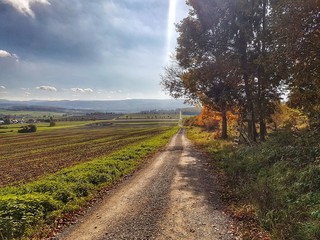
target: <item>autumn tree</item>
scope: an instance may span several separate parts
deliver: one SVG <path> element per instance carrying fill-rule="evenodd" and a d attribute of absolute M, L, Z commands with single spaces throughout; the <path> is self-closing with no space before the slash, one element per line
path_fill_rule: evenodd
<path fill-rule="evenodd" d="M 184 97 L 188 103 L 200 103 L 213 111 L 219 111 L 222 116 L 222 138 L 228 138 L 227 129 L 227 110 L 231 107 L 232 97 L 231 99 L 232 87 L 225 84 L 225 77 L 219 75 L 211 70 L 209 66 L 195 69 L 189 69 L 188 71 L 184 71 L 178 66 L 170 65 L 172 66 L 166 67 L 164 74 L 161 76 L 162 80 L 162 85 L 167 89 L 171 96 L 177 98 Z"/>
<path fill-rule="evenodd" d="M 204 105 L 213 110 L 220 111 L 222 115 L 222 138 L 227 138 L 227 112 L 234 104 L 235 99 L 238 99 L 233 95 L 237 94 L 235 80 L 233 73 L 236 63 L 234 58 L 227 46 L 219 48 L 215 45 L 221 45 L 224 41 L 225 36 L 227 33 L 219 24 L 218 20 L 211 23 L 206 22 L 202 22 L 197 18 L 198 14 L 194 11 L 178 25 L 178 32 L 180 33 L 176 55 L 177 63 L 176 67 L 171 66 L 165 70 L 165 74 L 162 77 L 162 84 L 174 98 L 183 96 L 189 99 L 200 101 Z M 172 71 L 177 72 L 177 68 L 180 68 L 179 72 L 184 74 L 175 74 L 175 76 L 181 75 L 180 77 L 172 79 Z M 206 26 L 211 26 L 210 30 Z M 216 31 L 214 35 L 212 31 Z"/>
<path fill-rule="evenodd" d="M 277 87 L 280 81 L 267 66 L 270 62 L 269 53 L 270 40 L 269 25 L 267 19 L 267 12 L 269 1 L 265 0 L 250 1 L 246 0 L 230 0 L 226 1 L 218 0 L 188 0 L 191 10 L 189 14 L 177 27 L 179 33 L 178 44 L 176 51 L 176 57 L 179 67 L 185 71 L 184 79 L 180 82 L 180 87 L 186 88 L 191 92 L 205 105 L 224 113 L 232 106 L 242 110 L 241 114 L 248 122 L 248 134 L 252 140 L 256 140 L 257 133 L 255 125 L 259 117 L 260 129 L 260 139 L 264 140 L 266 132 L 265 120 L 272 111 L 272 102 L 277 96 Z"/>
<path fill-rule="evenodd" d="M 241 0 L 237 1 L 233 0 L 229 0 L 227 8 L 229 13 L 230 28 L 234 29 L 232 42 L 233 44 L 234 54 L 238 56 L 239 62 L 239 82 L 242 82 L 244 95 L 243 110 L 243 115 L 248 121 L 248 135 L 254 142 L 256 138 L 255 122 L 259 122 L 260 130 L 260 140 L 265 140 L 266 130 L 266 120 L 274 111 L 275 106 L 274 102 L 279 100 L 279 93 L 278 88 L 281 83 L 281 79 L 278 73 L 274 71 L 271 57 L 272 51 L 271 45 L 273 36 L 272 37 L 270 23 L 272 20 L 269 13 L 271 9 L 270 1 L 266 0 Z"/>
<path fill-rule="evenodd" d="M 170 70 L 180 70 L 174 81 L 166 76 L 163 77 L 163 84 L 173 97 L 185 96 L 189 99 L 195 99 L 212 109 L 221 112 L 224 117 L 228 109 L 235 107 L 239 109 L 242 116 L 248 123 L 248 135 L 252 141 L 256 141 L 257 134 L 256 123 L 259 123 L 260 140 L 264 140 L 266 133 L 266 121 L 274 111 L 275 107 L 280 98 L 280 87 L 286 84 L 290 91 L 289 96 L 290 104 L 303 110 L 309 117 L 312 122 L 320 123 L 320 59 L 319 55 L 320 43 L 320 7 L 319 0 L 296 1 L 282 0 L 189 0 L 188 3 L 191 8 L 189 14 L 177 27 L 179 35 L 176 51 L 176 67 Z"/>
<path fill-rule="evenodd" d="M 289 102 L 291 106 L 301 108 L 309 117 L 312 123 L 320 123 L 320 51 L 320 0 L 293 1 L 287 0 L 273 0 L 271 16 L 273 20 L 272 25 L 272 33 L 274 37 L 273 44 L 274 55 L 273 59 L 274 63 L 274 70 L 278 72 L 286 82 L 289 88 Z"/>

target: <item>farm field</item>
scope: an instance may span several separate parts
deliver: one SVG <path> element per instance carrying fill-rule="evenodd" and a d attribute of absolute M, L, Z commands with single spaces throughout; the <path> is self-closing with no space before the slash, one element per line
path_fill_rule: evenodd
<path fill-rule="evenodd" d="M 37 126 L 37 132 L 50 131 L 60 129 L 68 128 L 79 127 L 92 124 L 94 123 L 98 123 L 100 121 L 59 121 L 54 127 L 50 127 L 48 122 L 32 123 L 32 124 Z M 23 126 L 29 125 L 29 123 L 18 123 L 20 124 L 1 125 L 0 128 L 1 137 L 4 136 L 8 134 L 18 134 L 18 130 Z"/>
<path fill-rule="evenodd" d="M 130 144 L 139 142 L 163 133 L 177 124 L 177 121 L 124 121 L 100 122 L 59 122 L 56 127 L 38 126 L 39 131 L 35 133 L 22 134 L 10 133 L 0 135 L 0 187 L 11 185 L 17 185 L 26 182 L 30 182 L 43 176 L 80 163 L 86 162 L 98 157 L 107 155 Z"/>
<path fill-rule="evenodd" d="M 130 114 L 124 115 L 118 118 L 123 119 L 179 119 L 180 117 L 180 115 L 178 114 L 174 114 L 170 113 L 166 114 L 162 113 L 134 113 Z"/>
<path fill-rule="evenodd" d="M 20 117 L 19 116 L 27 117 L 31 117 L 35 118 L 40 117 L 61 117 L 66 113 L 61 112 L 57 112 L 39 111 L 14 111 L 10 110 L 0 109 L 0 115 L 7 115 Z"/>

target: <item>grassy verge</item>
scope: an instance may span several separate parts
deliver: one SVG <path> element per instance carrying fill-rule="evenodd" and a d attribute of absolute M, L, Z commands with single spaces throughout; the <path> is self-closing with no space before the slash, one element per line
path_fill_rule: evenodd
<path fill-rule="evenodd" d="M 245 147 L 233 148 L 231 142 L 218 140 L 211 140 L 210 134 L 192 127 L 188 132 L 188 137 L 209 153 L 212 157 L 214 165 L 224 172 L 229 190 L 229 196 L 231 200 L 231 208 L 236 217 L 243 219 L 248 218 L 257 222 L 265 229 L 271 233 L 273 239 L 282 239 L 313 240 L 320 239 L 320 150 L 319 135 L 308 131 L 292 132 L 279 132 L 271 134 L 269 140 L 265 143 L 251 147 Z M 261 239 L 248 233 L 244 235 L 244 239 Z"/>
<path fill-rule="evenodd" d="M 164 146 L 172 136 L 176 133 L 178 128 L 175 127 L 162 134 L 151 138 L 145 141 L 127 146 L 121 150 L 117 151 L 106 157 L 101 157 L 86 163 L 81 164 L 60 171 L 41 180 L 16 187 L 8 187 L 0 189 L 0 239 L 14 239 L 23 236 L 29 236 L 34 233 L 36 226 L 54 223 L 54 220 L 63 214 L 77 210 L 87 201 L 91 199 L 100 189 L 111 185 L 124 176 L 134 171 L 143 161 L 148 156 L 155 153 L 160 148 Z"/>

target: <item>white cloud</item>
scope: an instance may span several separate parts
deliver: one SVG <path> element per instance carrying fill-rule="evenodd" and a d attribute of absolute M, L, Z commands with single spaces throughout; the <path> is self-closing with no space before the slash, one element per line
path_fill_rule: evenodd
<path fill-rule="evenodd" d="M 86 92 L 92 92 L 94 91 L 90 88 L 87 88 L 83 90 Z"/>
<path fill-rule="evenodd" d="M 36 89 L 41 90 L 55 92 L 58 90 L 54 87 L 52 86 L 39 86 L 37 87 L 36 88 Z"/>
<path fill-rule="evenodd" d="M 0 89 L 6 89 L 6 87 L 4 86 L 0 86 Z"/>
<path fill-rule="evenodd" d="M 84 88 L 86 89 L 80 88 L 72 88 L 70 89 L 72 92 L 85 93 L 91 93 L 94 91 L 90 88 Z"/>
<path fill-rule="evenodd" d="M 4 57 L 2 58 L 7 57 L 11 57 L 11 54 L 8 52 L 4 50 L 1 50 L 0 48 L 0 57 Z"/>
<path fill-rule="evenodd" d="M 70 90 L 73 92 L 79 92 L 84 93 L 85 92 L 84 89 L 80 88 L 71 88 Z"/>
<path fill-rule="evenodd" d="M 4 50 L 1 50 L 0 48 L 0 58 L 8 58 L 6 57 L 10 58 L 14 58 L 18 63 L 19 59 L 19 58 L 16 54 L 8 52 Z"/>
<path fill-rule="evenodd" d="M 31 8 L 31 4 L 36 3 L 44 4 L 46 5 L 50 5 L 49 1 L 47 0 L 4 0 L 4 2 L 11 5 L 12 6 L 21 13 L 25 15 L 30 16 L 33 18 L 35 17 L 35 15 Z"/>

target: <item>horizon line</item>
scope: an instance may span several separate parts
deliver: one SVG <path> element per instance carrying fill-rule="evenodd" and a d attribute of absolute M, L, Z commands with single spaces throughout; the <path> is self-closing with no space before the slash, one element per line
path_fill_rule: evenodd
<path fill-rule="evenodd" d="M 27 100 L 9 99 L 1 98 L 0 101 L 17 101 L 21 102 L 36 101 L 120 101 L 137 100 L 186 100 L 184 99 L 166 98 L 167 99 L 161 98 L 136 98 L 118 99 L 90 99 L 92 100 L 84 99 L 85 100 L 77 99 L 31 99 Z"/>

